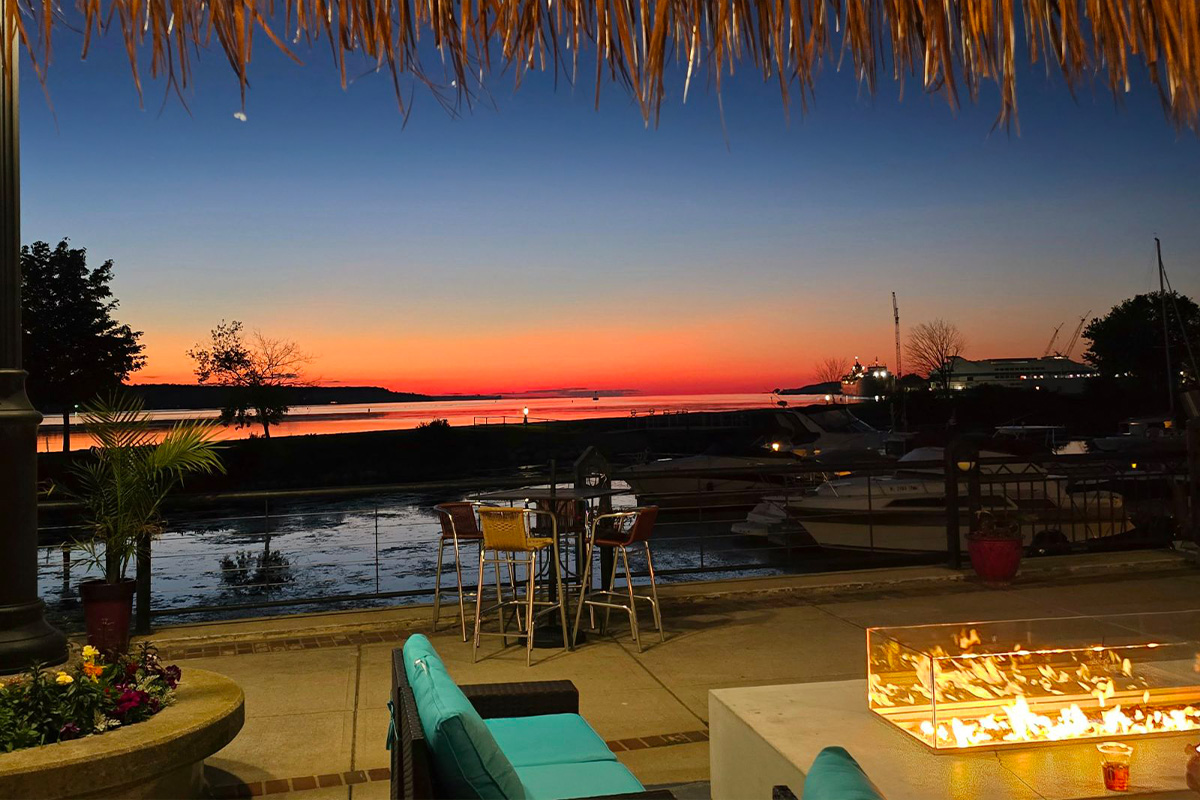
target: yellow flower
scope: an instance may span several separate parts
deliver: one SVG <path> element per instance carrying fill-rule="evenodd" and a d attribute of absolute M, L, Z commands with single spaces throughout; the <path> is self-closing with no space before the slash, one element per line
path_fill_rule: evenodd
<path fill-rule="evenodd" d="M 90 645 L 86 645 L 82 650 L 82 655 L 85 660 L 91 660 L 98 656 L 100 651 L 96 648 Z"/>
<path fill-rule="evenodd" d="M 56 683 L 62 685 L 66 685 L 70 684 L 74 682 L 74 678 L 66 672 L 58 672 L 56 679 Z"/>

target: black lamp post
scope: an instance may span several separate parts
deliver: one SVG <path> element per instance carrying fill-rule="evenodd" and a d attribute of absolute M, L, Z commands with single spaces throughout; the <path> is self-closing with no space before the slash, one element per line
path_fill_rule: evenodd
<path fill-rule="evenodd" d="M 34 663 L 63 661 L 67 654 L 65 637 L 44 620 L 44 605 L 37 592 L 37 543 L 36 436 L 41 414 L 32 407 L 26 394 L 21 355 L 20 186 L 19 180 L 18 47 L 15 32 L 9 29 L 7 13 L 2 15 L 0 46 L 5 47 L 7 56 L 0 70 L 0 674 L 21 671 Z"/>

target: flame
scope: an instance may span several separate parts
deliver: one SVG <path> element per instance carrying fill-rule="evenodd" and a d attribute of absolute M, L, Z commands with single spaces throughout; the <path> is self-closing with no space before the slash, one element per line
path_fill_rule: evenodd
<path fill-rule="evenodd" d="M 1110 647 L 1032 649 L 1019 644 L 1004 653 L 974 651 L 983 642 L 977 630 L 961 631 L 952 638 L 960 653 L 952 656 L 937 646 L 928 653 L 917 653 L 891 641 L 872 656 L 868 693 L 871 707 L 895 724 L 936 747 L 966 748 L 975 746 L 1200 730 L 1200 708 L 1158 694 L 1144 677 L 1138 675 L 1131 654 L 1160 647 L 1160 643 Z M 897 673 L 913 679 L 904 685 L 886 682 L 879 672 Z M 930 709 L 929 718 L 899 713 L 910 707 Z"/>

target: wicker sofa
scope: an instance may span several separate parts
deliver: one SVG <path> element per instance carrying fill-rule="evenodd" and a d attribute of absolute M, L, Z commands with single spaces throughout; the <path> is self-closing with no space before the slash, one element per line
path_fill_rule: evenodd
<path fill-rule="evenodd" d="M 578 691 L 570 681 L 548 681 L 456 686 L 450 679 L 425 636 L 415 635 L 401 648 L 394 650 L 392 667 L 391 790 L 392 799 L 477 796 L 516 797 L 538 800 L 596 797 L 674 798 L 670 791 L 646 791 L 618 762 L 578 714 Z M 482 791 L 466 760 L 484 772 Z M 457 701 L 457 714 L 447 715 Z M 432 689 L 431 673 L 439 683 Z M 429 717 L 422 725 L 421 710 Z M 470 708 L 461 708 L 464 696 Z"/>

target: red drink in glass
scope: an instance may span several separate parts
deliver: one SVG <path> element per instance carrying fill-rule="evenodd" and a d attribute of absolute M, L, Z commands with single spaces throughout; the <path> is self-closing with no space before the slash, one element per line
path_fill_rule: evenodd
<path fill-rule="evenodd" d="M 1105 788 L 1111 791 L 1128 791 L 1129 787 L 1130 768 L 1128 763 L 1114 763 L 1110 762 L 1103 764 L 1103 772 Z"/>
<path fill-rule="evenodd" d="M 1130 787 L 1130 760 L 1133 750 L 1132 746 L 1119 742 L 1106 742 L 1096 746 L 1102 757 L 1102 768 L 1105 787 L 1110 791 L 1128 791 Z"/>

